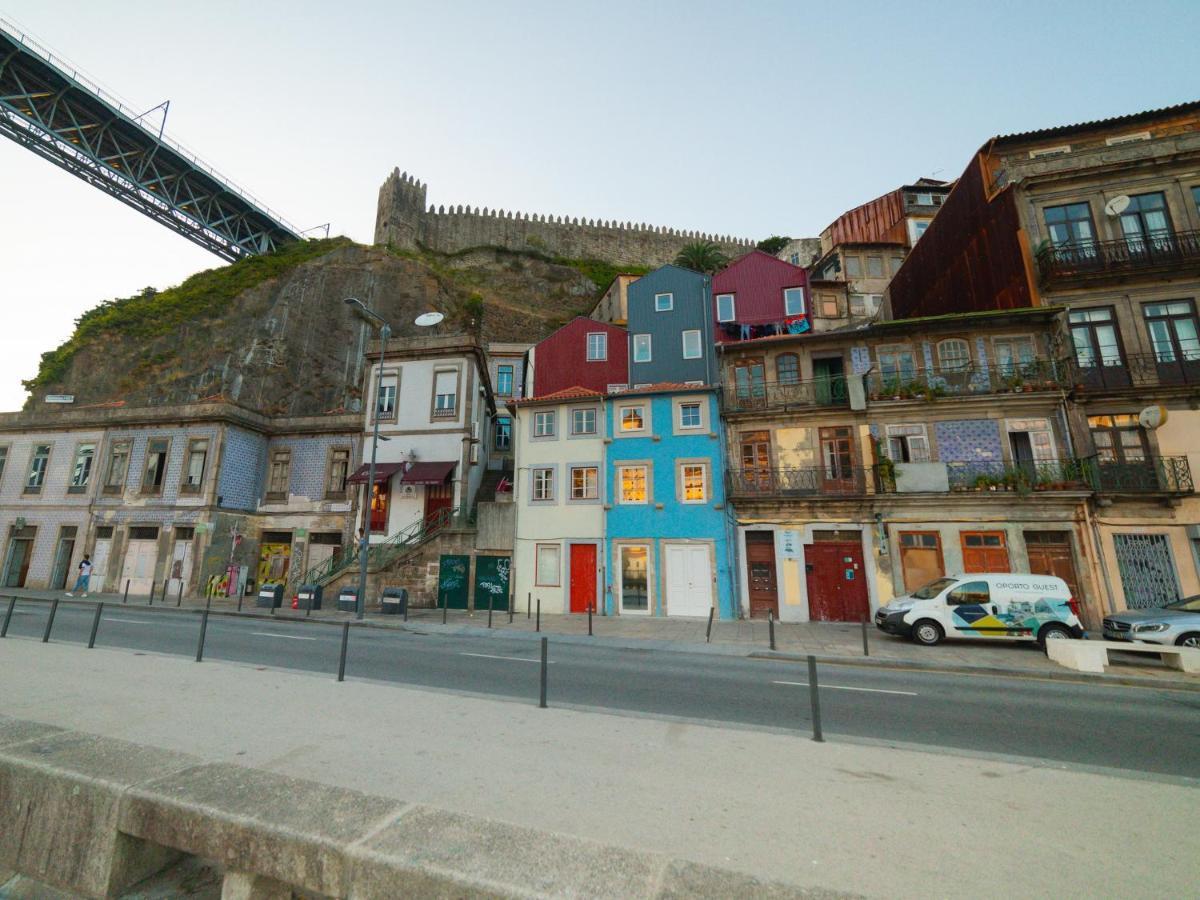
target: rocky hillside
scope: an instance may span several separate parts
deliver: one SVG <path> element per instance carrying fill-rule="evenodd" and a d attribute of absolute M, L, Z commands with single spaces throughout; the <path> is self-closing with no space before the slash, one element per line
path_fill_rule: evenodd
<path fill-rule="evenodd" d="M 587 312 L 617 270 L 604 262 L 554 259 L 536 254 L 484 248 L 447 255 L 361 246 L 343 238 L 299 243 L 274 254 L 199 273 L 177 287 L 104 303 L 81 316 L 70 340 L 44 355 L 38 374 L 24 384 L 32 392 L 27 409 L 49 393 L 74 394 L 76 406 L 121 401 L 129 405 L 177 404 L 220 396 L 269 415 L 306 415 L 358 409 L 362 348 L 372 334 L 342 301 L 355 296 L 392 323 L 396 337 L 418 333 L 412 319 L 431 308 L 447 314 L 440 333 L 479 329 L 483 340 L 532 342 L 542 338 L 573 316 Z"/>

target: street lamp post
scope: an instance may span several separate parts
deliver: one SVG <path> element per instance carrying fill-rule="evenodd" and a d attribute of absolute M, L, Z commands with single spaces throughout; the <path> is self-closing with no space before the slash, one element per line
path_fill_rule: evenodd
<path fill-rule="evenodd" d="M 356 619 L 364 619 L 371 514 L 375 489 L 375 476 L 378 442 L 380 438 L 379 431 L 379 414 L 378 405 L 380 396 L 387 341 L 391 334 L 390 325 L 381 317 L 369 309 L 359 299 L 350 297 L 345 299 L 345 303 L 355 308 L 355 311 L 378 327 L 381 341 L 381 350 L 378 368 L 374 398 L 376 409 L 373 414 L 373 430 L 371 452 L 368 473 L 367 501 L 364 505 L 364 525 L 359 543 L 359 582 L 356 600 Z"/>

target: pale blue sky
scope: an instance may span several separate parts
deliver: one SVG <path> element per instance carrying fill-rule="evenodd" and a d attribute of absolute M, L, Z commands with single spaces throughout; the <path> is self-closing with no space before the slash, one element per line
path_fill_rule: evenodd
<path fill-rule="evenodd" d="M 168 133 L 301 227 L 332 221 L 333 231 L 370 242 L 378 186 L 395 165 L 429 182 L 429 201 L 637 221 L 760 238 L 771 234 L 814 235 L 840 212 L 923 174 L 952 179 L 989 136 L 1167 106 L 1200 96 L 1195 47 L 1200 25 L 1200 2 L 821 3 L 599 2 L 309 2 L 0 0 L 0 15 L 14 20 L 115 93 L 144 108 L 171 99 Z M 0 329 L 0 409 L 16 409 L 25 399 L 18 381 L 35 373 L 38 356 L 69 335 L 74 317 L 104 299 L 171 284 L 221 261 L 6 140 L 0 139 L 0 296 L 6 328 Z"/>

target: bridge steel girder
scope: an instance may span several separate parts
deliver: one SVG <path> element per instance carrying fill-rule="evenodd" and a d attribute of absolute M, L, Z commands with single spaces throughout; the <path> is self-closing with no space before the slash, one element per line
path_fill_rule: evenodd
<path fill-rule="evenodd" d="M 52 56 L 0 26 L 0 133 L 229 262 L 273 250 L 300 239 L 296 229 L 228 182 L 188 152 L 140 125 L 130 110 L 55 64 Z"/>

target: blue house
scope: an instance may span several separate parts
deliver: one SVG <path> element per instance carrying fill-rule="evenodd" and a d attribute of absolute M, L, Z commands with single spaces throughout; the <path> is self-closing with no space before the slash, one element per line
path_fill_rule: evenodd
<path fill-rule="evenodd" d="M 629 384 L 633 386 L 671 382 L 713 384 L 717 382 L 717 367 L 711 297 L 711 277 L 673 265 L 665 265 L 630 283 L 627 292 L 629 347 Z"/>
<path fill-rule="evenodd" d="M 632 390 L 611 396 L 606 406 L 608 444 L 605 463 L 606 503 L 605 541 L 606 601 L 609 614 L 706 617 L 714 606 L 720 618 L 735 618 L 723 472 L 724 449 L 715 388 L 668 384 Z"/>

